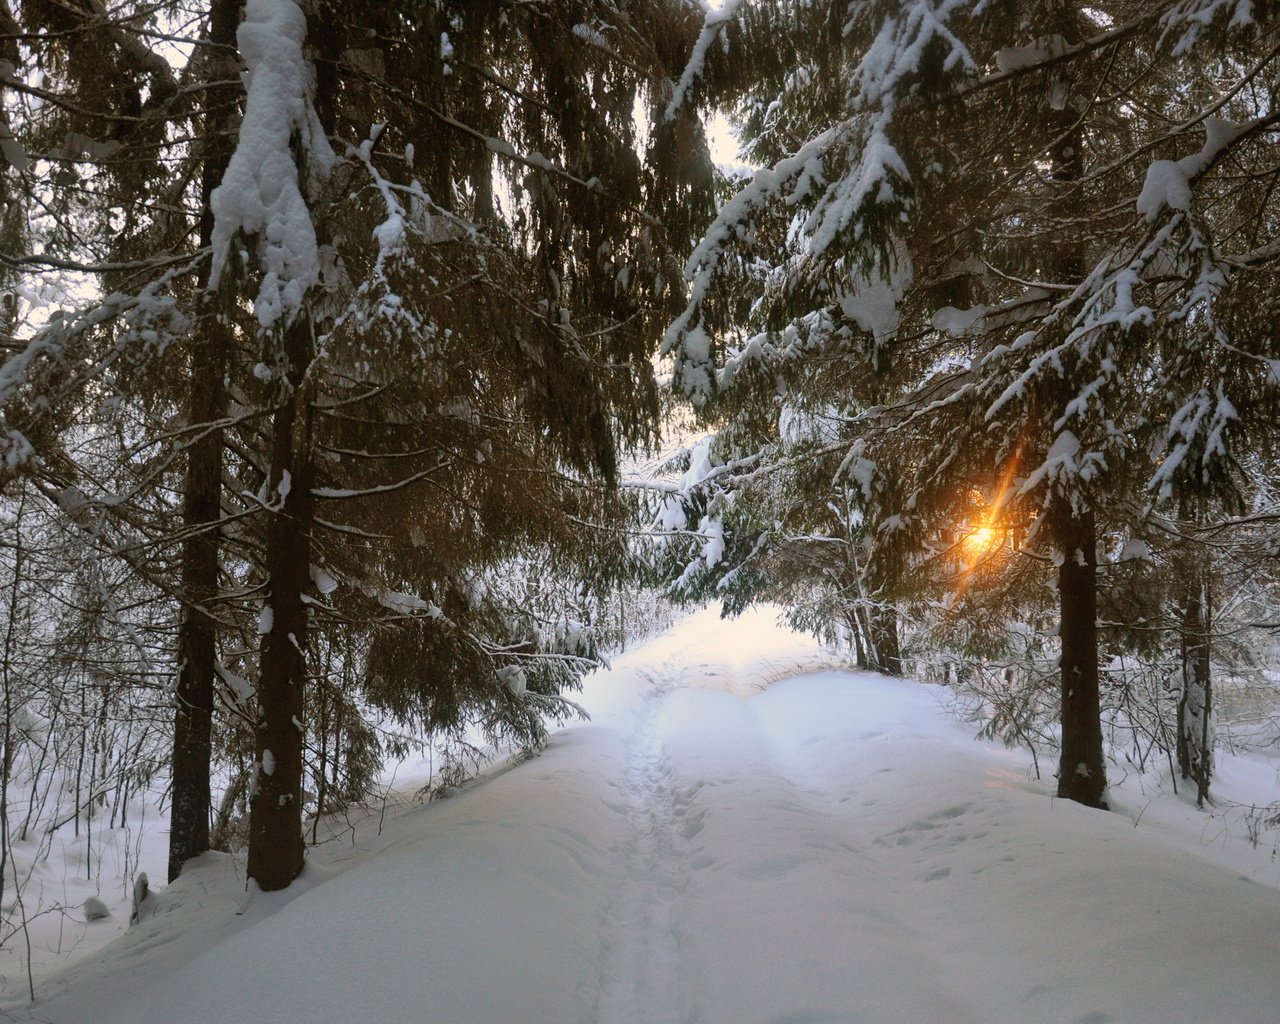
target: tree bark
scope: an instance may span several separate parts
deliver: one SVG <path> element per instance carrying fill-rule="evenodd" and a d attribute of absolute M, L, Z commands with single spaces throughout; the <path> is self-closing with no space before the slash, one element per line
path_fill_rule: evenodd
<path fill-rule="evenodd" d="M 307 609 L 303 598 L 308 585 L 314 509 L 313 496 L 312 407 L 304 381 L 313 351 L 312 322 L 304 312 L 286 330 L 284 339 L 290 389 L 274 414 L 269 493 L 276 503 L 268 522 L 265 553 L 268 600 L 259 676 L 255 766 L 256 774 L 251 792 L 249 843 L 247 874 L 265 891 L 286 888 L 303 869 L 304 855 L 301 815 L 303 724 L 306 675 Z"/>
<path fill-rule="evenodd" d="M 1182 778 L 1194 780 L 1197 787 L 1197 805 L 1203 807 L 1208 795 L 1212 772 L 1212 757 L 1210 723 L 1212 694 L 1211 677 L 1210 607 L 1208 589 L 1201 573 L 1195 572 L 1190 583 L 1183 612 L 1182 635 L 1182 691 L 1178 706 L 1177 737 L 1177 755 Z"/>
<path fill-rule="evenodd" d="M 184 483 L 182 574 L 183 611 L 177 638 L 178 672 L 172 760 L 172 786 L 168 881 L 177 878 L 184 862 L 209 850 L 211 805 L 210 765 L 212 754 L 211 735 L 216 665 L 216 625 L 206 610 L 218 591 L 223 430 L 209 429 L 191 440 Z M 228 327 L 215 316 L 204 316 L 192 352 L 188 424 L 193 429 L 225 419 L 227 404 L 224 382 L 229 348 Z M 214 221 L 209 199 L 225 173 L 230 153 L 225 113 L 206 117 L 208 151 L 202 171 L 200 237 L 201 248 L 210 245 Z M 212 0 L 210 11 L 210 41 L 217 46 L 234 47 L 239 5 L 235 0 Z M 229 68 L 226 78 L 235 80 L 235 63 L 222 56 L 215 63 Z M 203 292 L 208 282 L 208 264 L 201 271 L 196 285 Z"/>
<path fill-rule="evenodd" d="M 1106 783 L 1100 715 L 1096 580 L 1096 530 L 1093 511 L 1075 511 L 1067 498 L 1056 498 L 1055 531 L 1063 556 L 1058 572 L 1058 589 L 1060 605 L 1061 683 L 1061 753 L 1058 780 L 1058 796 L 1104 810 Z"/>
<path fill-rule="evenodd" d="M 868 664 L 865 646 L 863 641 L 862 628 L 856 605 L 849 607 L 848 618 L 851 641 L 851 646 L 854 652 L 856 668 L 866 669 Z"/>
<path fill-rule="evenodd" d="M 896 608 L 889 605 L 872 610 L 869 617 L 874 638 L 872 646 L 874 651 L 874 669 L 887 675 L 902 676 L 901 648 L 898 633 L 898 620 Z"/>
<path fill-rule="evenodd" d="M 184 862 L 209 850 L 211 734 L 216 660 L 216 627 L 206 608 L 217 593 L 220 539 L 216 525 L 221 509 L 222 431 L 212 430 L 194 443 L 188 454 L 183 520 L 188 533 L 182 556 L 182 593 L 186 603 L 178 634 L 179 675 L 177 684 L 172 763 L 172 798 L 168 869 L 169 882 L 177 877 Z M 192 357 L 191 423 L 211 422 L 226 409 L 222 383 L 225 360 L 225 346 L 221 328 L 214 325 Z"/>
<path fill-rule="evenodd" d="M 1058 795 L 1091 807 L 1105 809 L 1106 776 L 1102 742 L 1098 660 L 1096 553 L 1096 524 L 1093 509 L 1081 507 L 1091 499 L 1078 492 L 1074 496 L 1054 495 L 1049 512 L 1054 536 L 1063 558 L 1058 571 L 1061 659 L 1061 752 L 1058 776 Z M 1084 139 L 1078 123 L 1079 113 L 1068 103 L 1062 110 L 1050 111 L 1049 124 L 1056 138 L 1050 149 L 1051 177 L 1061 193 L 1054 201 L 1057 214 L 1066 219 L 1075 216 L 1084 172 Z M 1084 275 L 1086 262 L 1078 240 L 1055 241 L 1049 262 L 1060 281 L 1079 281 Z M 1053 21 L 1064 38 L 1073 44 L 1081 38 L 1079 5 L 1071 0 L 1060 0 L 1053 7 Z M 1063 377 L 1063 396 L 1079 394 L 1079 370 L 1069 366 Z"/>
<path fill-rule="evenodd" d="M 275 503 L 268 524 L 264 558 L 271 623 L 263 638 L 258 685 L 259 716 L 256 731 L 256 776 L 251 791 L 247 875 L 265 892 L 286 888 L 300 873 L 306 857 L 302 829 L 304 727 L 308 612 L 304 597 L 310 582 L 310 554 L 314 520 L 315 454 L 313 444 L 314 406 L 307 374 L 315 357 L 315 326 L 310 306 L 306 304 L 283 333 L 283 356 L 287 386 L 273 417 L 268 493 Z M 317 80 L 313 100 L 318 119 L 326 132 L 334 132 L 338 94 L 336 71 L 342 47 L 341 23 L 330 13 L 307 12 L 307 45 L 316 55 L 312 66 Z M 326 240 L 323 220 L 315 224 L 318 241 Z"/>

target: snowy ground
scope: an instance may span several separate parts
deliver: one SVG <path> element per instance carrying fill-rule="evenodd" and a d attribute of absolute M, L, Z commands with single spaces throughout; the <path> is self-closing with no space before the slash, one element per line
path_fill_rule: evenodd
<path fill-rule="evenodd" d="M 971 728 L 946 716 L 937 687 L 848 672 L 787 673 L 823 659 L 811 643 L 774 627 L 769 612 L 722 624 L 708 611 L 692 618 L 590 680 L 585 698 L 594 721 L 563 729 L 543 755 L 434 804 L 387 815 L 354 821 L 314 855 L 302 882 L 283 894 L 247 898 L 236 862 L 212 855 L 157 897 L 154 913 L 114 942 L 44 985 L 34 1008 L 2 1003 L 16 1019 L 65 1024 L 380 1022 L 582 1024 L 947 1024 L 1265 1022 L 1280 1020 L 1280 865 L 1227 818 L 1199 813 L 1181 798 L 1128 786 L 1112 794 L 1120 813 L 1096 813 L 1049 797 L 1050 784 L 1032 781 L 1027 754 L 975 743 Z M 1222 786 L 1276 788 L 1275 765 L 1228 760 Z"/>

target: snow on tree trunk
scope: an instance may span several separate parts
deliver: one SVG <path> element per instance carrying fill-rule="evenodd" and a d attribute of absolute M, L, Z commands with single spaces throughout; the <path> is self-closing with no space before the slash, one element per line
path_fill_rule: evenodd
<path fill-rule="evenodd" d="M 253 309 L 263 330 L 269 331 L 300 313 L 308 290 L 320 280 L 319 244 L 303 190 L 312 190 L 336 161 L 312 103 L 313 71 L 303 52 L 308 20 L 297 0 L 246 0 L 245 18 L 237 30 L 237 45 L 247 67 L 247 94 L 238 143 L 221 185 L 211 196 L 215 218 L 210 288 L 218 288 L 236 250 L 237 236 L 254 238 L 262 276 Z"/>
<path fill-rule="evenodd" d="M 244 239 L 253 241 L 260 276 L 254 307 L 267 356 L 257 375 L 275 385 L 268 481 L 268 521 L 264 557 L 268 603 L 260 620 L 264 634 L 260 660 L 256 738 L 256 775 L 251 795 L 248 874 L 264 891 L 284 888 L 301 872 L 304 856 L 301 822 L 303 720 L 306 674 L 307 611 L 304 600 L 309 574 L 313 505 L 312 412 L 307 374 L 314 357 L 314 324 L 309 304 L 320 278 L 320 247 L 308 203 L 335 162 L 313 102 L 314 72 L 304 50 L 308 20 L 297 0 L 248 0 L 236 40 L 248 69 L 245 111 L 237 147 L 211 203 L 215 217 L 210 287 L 218 287 Z"/>

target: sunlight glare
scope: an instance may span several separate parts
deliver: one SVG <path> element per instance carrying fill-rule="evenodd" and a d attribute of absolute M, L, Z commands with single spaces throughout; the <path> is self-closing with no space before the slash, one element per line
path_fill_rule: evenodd
<path fill-rule="evenodd" d="M 967 562 L 974 562 L 991 552 L 1000 542 L 995 530 L 988 526 L 981 526 L 968 534 L 962 541 L 962 548 Z"/>

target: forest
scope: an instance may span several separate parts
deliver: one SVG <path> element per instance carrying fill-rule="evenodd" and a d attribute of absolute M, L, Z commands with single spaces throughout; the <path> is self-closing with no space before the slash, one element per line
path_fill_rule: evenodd
<path fill-rule="evenodd" d="M 299 877 L 320 817 L 372 799 L 384 761 L 432 749 L 447 785 L 497 751 L 535 755 L 553 725 L 576 717 L 582 678 L 687 608 L 719 600 L 727 616 L 770 602 L 853 666 L 949 686 L 976 734 L 1027 750 L 1063 799 L 1106 809 L 1108 779 L 1160 765 L 1204 807 L 1214 804 L 1215 750 L 1280 738 L 1280 131 L 1280 6 L 1265 0 L 485 0 L 0 0 L 0 689 L 0 947 L 24 931 L 23 887 L 54 836 L 123 829 L 147 793 L 169 818 L 169 881 L 206 850 L 244 851 L 252 884 L 279 891 Z M 1280 828 L 1280 798 L 1249 813 L 1258 832 Z M 711 147 L 727 129 L 738 160 L 717 163 Z"/>

